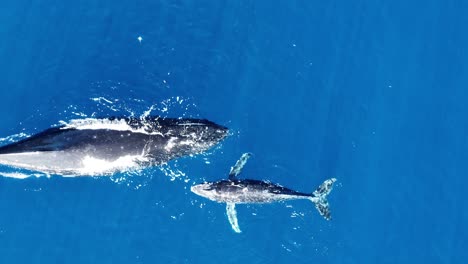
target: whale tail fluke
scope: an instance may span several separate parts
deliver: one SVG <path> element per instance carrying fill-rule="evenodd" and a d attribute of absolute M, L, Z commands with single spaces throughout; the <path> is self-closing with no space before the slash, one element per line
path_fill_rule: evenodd
<path fill-rule="evenodd" d="M 331 191 L 333 187 L 333 183 L 336 182 L 336 178 L 330 178 L 332 179 L 325 180 L 312 194 L 309 199 L 314 203 L 317 209 L 322 216 L 327 220 L 331 220 L 331 214 L 327 198 L 328 195 Z"/>

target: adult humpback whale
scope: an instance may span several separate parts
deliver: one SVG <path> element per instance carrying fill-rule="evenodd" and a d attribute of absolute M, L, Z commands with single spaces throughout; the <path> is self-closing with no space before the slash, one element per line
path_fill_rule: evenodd
<path fill-rule="evenodd" d="M 288 200 L 303 199 L 307 199 L 314 203 L 318 211 L 326 220 L 330 220 L 331 216 L 327 199 L 327 195 L 332 191 L 333 183 L 337 180 L 333 178 L 324 181 L 317 190 L 310 194 L 297 192 L 279 185 L 264 181 L 237 178 L 251 154 L 245 152 L 231 169 L 228 179 L 215 182 L 202 183 L 191 187 L 191 191 L 196 194 L 216 202 L 226 203 L 226 208 L 228 219 L 234 231 L 238 233 L 241 232 L 238 224 L 237 215 L 235 208 L 235 204 L 258 203 L 269 203 Z"/>
<path fill-rule="evenodd" d="M 143 165 L 157 165 L 181 156 L 197 154 L 207 150 L 215 145 L 227 136 L 228 129 L 205 119 L 171 118 L 150 117 L 142 118 L 117 118 L 97 118 L 76 119 L 60 126 L 51 128 L 30 137 L 11 144 L 0 147 L 0 164 L 47 173 L 69 176 L 80 175 L 100 175 Z"/>

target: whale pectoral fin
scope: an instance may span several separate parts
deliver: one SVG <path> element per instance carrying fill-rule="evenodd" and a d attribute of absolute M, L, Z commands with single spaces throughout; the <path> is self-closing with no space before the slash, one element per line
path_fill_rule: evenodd
<path fill-rule="evenodd" d="M 241 231 L 239 227 L 237 217 L 237 213 L 235 207 L 235 203 L 227 203 L 226 206 L 226 212 L 228 217 L 229 223 L 230 223 L 232 228 L 236 233 L 240 233 Z"/>
<path fill-rule="evenodd" d="M 231 180 L 235 179 L 240 173 L 242 169 L 246 163 L 249 158 L 250 158 L 252 154 L 250 153 L 244 153 L 236 163 L 231 169 L 228 178 Z"/>

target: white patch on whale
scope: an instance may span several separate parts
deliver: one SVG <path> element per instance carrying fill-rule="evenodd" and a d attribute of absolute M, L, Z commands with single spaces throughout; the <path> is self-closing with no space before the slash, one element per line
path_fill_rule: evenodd
<path fill-rule="evenodd" d="M 137 168 L 141 162 L 148 161 L 143 156 L 137 155 L 127 155 L 117 159 L 113 161 L 102 159 L 95 158 L 90 156 L 86 156 L 82 159 L 81 164 L 82 162 L 82 168 L 78 169 L 79 175 L 92 175 L 90 176 L 102 175 L 113 172 L 118 171 L 123 171 L 131 169 Z"/>

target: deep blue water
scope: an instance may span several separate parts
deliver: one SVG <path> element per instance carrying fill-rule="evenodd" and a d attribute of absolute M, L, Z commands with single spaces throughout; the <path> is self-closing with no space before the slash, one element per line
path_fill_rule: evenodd
<path fill-rule="evenodd" d="M 468 243 L 466 193 L 468 165 L 468 33 L 468 3 L 463 1 L 158 1 L 103 1 L 3 0 L 0 14 L 0 138 L 21 133 L 32 134 L 64 120 L 78 117 L 74 113 L 99 116 L 134 113 L 138 115 L 156 104 L 153 114 L 207 118 L 230 128 L 234 134 L 208 155 L 181 159 L 167 166 L 186 175 L 173 179 L 158 168 L 147 169 L 140 175 L 116 175 L 112 178 L 92 178 L 32 177 L 25 180 L 0 177 L 0 263 L 415 263 L 466 263 Z M 334 220 L 326 222 L 307 200 L 257 206 L 238 206 L 239 223 L 244 233 L 234 234 L 227 221 L 224 205 L 213 203 L 191 194 L 189 187 L 197 181 L 223 179 L 240 154 L 247 151 L 255 154 L 243 171 L 243 177 L 268 180 L 305 192 L 313 191 L 324 179 L 338 177 L 338 184 L 329 197 Z M 90 100 L 101 97 L 114 101 L 115 113 L 109 103 Z M 0 167 L 0 171 L 10 172 L 12 168 Z M 185 100 L 177 104 L 177 97 Z"/>

